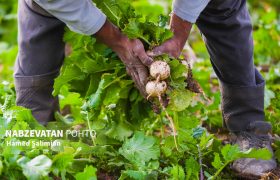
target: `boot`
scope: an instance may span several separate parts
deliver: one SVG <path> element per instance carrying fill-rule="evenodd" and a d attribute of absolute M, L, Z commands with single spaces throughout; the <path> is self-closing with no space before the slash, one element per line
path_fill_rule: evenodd
<path fill-rule="evenodd" d="M 246 131 L 235 133 L 234 143 L 238 145 L 239 146 L 241 151 L 245 151 L 250 149 L 251 148 L 267 148 L 273 155 L 273 150 L 272 150 L 270 137 L 268 133 L 271 131 L 271 126 L 269 123 L 262 121 L 256 121 L 251 123 L 250 123 Z M 233 170 L 239 175 L 245 177 L 260 177 L 266 173 L 276 168 L 277 164 L 274 158 L 273 158 L 269 160 L 259 160 L 251 158 L 243 158 L 237 160 L 233 162 L 232 167 Z"/>

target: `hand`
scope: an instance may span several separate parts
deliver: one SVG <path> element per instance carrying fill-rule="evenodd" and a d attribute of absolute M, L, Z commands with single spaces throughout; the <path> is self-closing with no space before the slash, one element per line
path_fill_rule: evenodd
<path fill-rule="evenodd" d="M 121 33 L 118 28 L 108 21 L 106 21 L 102 28 L 94 36 L 100 41 L 105 44 L 109 47 L 115 52 L 116 52 L 122 61 L 126 66 L 127 71 L 134 81 L 141 94 L 145 97 L 147 96 L 145 86 L 147 82 L 148 74 L 148 68 L 151 64 L 153 62 L 152 58 L 147 55 L 145 51 L 144 47 L 141 41 L 137 39 L 130 39 Z"/>
<path fill-rule="evenodd" d="M 174 34 L 172 38 L 168 40 L 161 45 L 156 47 L 151 51 L 147 52 L 148 55 L 152 57 L 157 56 L 164 54 L 167 54 L 172 57 L 177 58 L 179 57 L 184 46 L 187 40 L 191 30 L 192 26 L 193 25 L 189 22 L 185 21 L 179 17 L 175 14 L 172 14 L 170 24 L 170 28 L 173 33 Z"/>

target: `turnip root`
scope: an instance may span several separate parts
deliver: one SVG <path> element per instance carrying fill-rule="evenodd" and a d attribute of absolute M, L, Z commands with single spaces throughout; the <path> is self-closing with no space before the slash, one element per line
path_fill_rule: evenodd
<path fill-rule="evenodd" d="M 165 93 L 166 89 L 167 89 L 167 85 L 165 81 L 159 81 L 161 82 L 155 81 L 149 81 L 146 85 L 146 91 L 148 95 L 148 97 L 156 97 L 160 96 Z"/>
<path fill-rule="evenodd" d="M 146 85 L 146 92 L 148 95 L 147 99 L 150 99 L 148 98 L 153 97 L 158 98 L 160 105 L 162 109 L 165 113 L 167 118 L 170 122 L 171 127 L 173 132 L 174 141 L 176 149 L 178 150 L 178 146 L 176 136 L 177 132 L 173 121 L 171 117 L 168 113 L 165 107 L 162 99 L 162 95 L 166 92 L 167 88 L 167 84 L 165 80 L 170 76 L 170 67 L 166 62 L 162 61 L 155 61 L 151 64 L 150 69 L 150 73 L 151 77 L 155 80 L 151 81 L 149 81 Z"/>
<path fill-rule="evenodd" d="M 170 75 L 170 67 L 166 62 L 162 61 L 155 61 L 151 64 L 150 69 L 150 74 L 153 78 L 157 79 L 159 75 L 159 79 L 162 80 L 163 80 L 167 79 Z"/>

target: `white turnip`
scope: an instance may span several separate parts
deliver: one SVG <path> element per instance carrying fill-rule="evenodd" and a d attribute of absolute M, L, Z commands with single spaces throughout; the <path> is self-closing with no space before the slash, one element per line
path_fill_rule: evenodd
<path fill-rule="evenodd" d="M 151 64 L 150 69 L 150 74 L 153 78 L 157 79 L 159 77 L 160 80 L 164 80 L 168 78 L 170 75 L 170 67 L 166 62 L 162 61 L 155 61 Z"/>
<path fill-rule="evenodd" d="M 146 91 L 148 95 L 148 97 L 156 97 L 160 96 L 165 93 L 166 89 L 167 89 L 167 85 L 165 81 L 149 81 L 146 85 Z"/>

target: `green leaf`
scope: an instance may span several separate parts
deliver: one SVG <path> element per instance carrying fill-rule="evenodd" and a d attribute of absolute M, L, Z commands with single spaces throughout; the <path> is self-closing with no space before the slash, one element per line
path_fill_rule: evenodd
<path fill-rule="evenodd" d="M 184 169 L 183 170 L 182 166 L 178 165 L 174 166 L 173 166 L 170 173 L 171 175 L 171 179 L 174 180 L 185 180 L 185 176 Z"/>
<path fill-rule="evenodd" d="M 109 137 L 122 141 L 126 138 L 130 136 L 134 132 L 131 130 L 131 126 L 128 123 L 124 122 L 120 121 L 122 122 L 113 122 L 111 127 L 105 134 Z"/>
<path fill-rule="evenodd" d="M 128 178 L 130 178 L 136 180 L 143 180 L 147 179 L 145 178 L 147 175 L 148 174 L 144 171 L 143 171 L 128 170 L 124 171 L 123 171 L 121 176 L 120 179 L 120 180 L 124 180 Z"/>
<path fill-rule="evenodd" d="M 63 153 L 60 153 L 54 156 L 53 161 L 53 165 L 54 173 L 58 175 L 59 172 L 63 172 L 67 170 L 70 165 L 72 164 L 74 158 L 73 153 L 61 152 Z"/>
<path fill-rule="evenodd" d="M 123 31 L 128 37 L 132 39 L 139 38 L 143 40 L 147 43 L 150 44 L 149 40 L 148 42 L 148 37 L 145 37 L 144 34 L 144 29 L 141 23 L 137 19 L 133 18 L 134 19 L 129 19 L 129 22 L 125 27 Z"/>
<path fill-rule="evenodd" d="M 126 140 L 122 147 L 119 149 L 119 153 L 132 163 L 134 163 L 141 166 L 145 166 L 145 163 L 149 162 L 151 160 L 156 160 L 159 158 L 160 152 L 159 146 L 154 137 L 146 136 L 145 136 L 143 132 L 136 132 L 134 136 L 130 139 Z"/>
<path fill-rule="evenodd" d="M 264 107 L 267 108 L 271 105 L 271 101 L 274 97 L 275 99 L 275 93 L 272 91 L 268 89 L 265 89 L 265 94 L 264 103 Z"/>
<path fill-rule="evenodd" d="M 23 171 L 23 173 L 28 179 L 33 180 L 37 180 L 42 178 L 48 176 L 50 169 L 52 165 L 52 161 L 46 156 L 44 155 L 40 155 L 36 157 L 29 161 L 28 160 L 26 157 L 23 157 L 18 160 L 18 164 L 22 167 Z"/>
<path fill-rule="evenodd" d="M 27 123 L 31 127 L 29 128 L 36 129 L 44 129 L 44 127 L 38 123 L 38 122 L 33 116 L 30 109 L 27 109 L 23 107 L 19 106 L 15 106 L 4 112 L 4 118 L 7 120 L 4 122 L 4 126 L 6 126 L 6 127 L 11 123 L 13 119 L 17 121 L 23 121 Z M 11 126 L 10 128 L 12 128 Z"/>
<path fill-rule="evenodd" d="M 77 173 L 75 176 L 76 180 L 97 180 L 97 176 L 96 175 L 97 169 L 92 166 L 86 166 L 83 172 Z"/>
<path fill-rule="evenodd" d="M 275 156 L 279 163 L 280 161 L 280 149 L 278 148 L 275 152 Z"/>
<path fill-rule="evenodd" d="M 223 165 L 222 161 L 221 160 L 220 155 L 217 153 L 215 153 L 215 157 L 213 162 L 211 163 L 213 166 L 214 167 L 217 169 L 221 168 Z"/>
<path fill-rule="evenodd" d="M 226 145 L 222 148 L 221 152 L 225 161 L 232 161 L 238 158 L 239 158 L 240 150 L 238 146 L 236 145 L 232 145 L 228 144 Z"/>
<path fill-rule="evenodd" d="M 192 157 L 190 157 L 190 158 L 186 160 L 185 165 L 186 163 L 185 167 L 186 165 L 185 169 L 186 167 L 186 180 L 190 180 L 197 179 L 197 180 L 199 179 L 198 175 L 200 171 L 200 166 L 198 162 Z"/>
<path fill-rule="evenodd" d="M 82 97 L 81 99 L 80 94 L 76 93 L 66 92 L 68 93 L 64 95 L 66 96 L 62 96 L 61 94 L 60 98 L 60 102 L 59 100 L 60 106 L 60 108 L 63 109 L 66 105 L 77 106 L 81 106 L 82 104 Z"/>
<path fill-rule="evenodd" d="M 173 90 L 168 94 L 170 98 L 170 104 L 168 106 L 169 109 L 173 111 L 182 111 L 186 109 L 191 104 L 192 98 L 193 97 L 191 92 L 187 90 L 175 90 L 177 89 Z"/>
<path fill-rule="evenodd" d="M 171 76 L 172 80 L 175 80 L 182 77 L 186 77 L 185 76 L 188 71 L 187 67 L 178 60 L 174 59 L 169 62 L 169 63 L 171 70 Z"/>
<path fill-rule="evenodd" d="M 53 96 L 54 94 L 54 96 L 58 95 L 62 86 L 67 84 L 69 82 L 73 80 L 80 80 L 85 78 L 85 75 L 77 66 L 73 65 L 66 65 L 62 70 L 59 77 L 55 79 L 54 88 Z"/>
<path fill-rule="evenodd" d="M 89 99 L 87 106 L 87 107 L 95 109 L 101 108 L 100 107 L 102 103 L 102 96 L 104 92 L 104 91 L 109 85 L 113 84 L 117 80 L 114 74 L 109 74 L 105 73 L 107 74 L 103 74 L 100 82 L 99 83 L 98 89 L 96 91 Z"/>
<path fill-rule="evenodd" d="M 245 158 L 253 158 L 257 159 L 270 160 L 272 158 L 272 154 L 269 150 L 265 148 L 261 149 L 256 149 L 252 148 L 244 152 L 241 152 L 240 157 Z"/>
<path fill-rule="evenodd" d="M 92 74 L 101 72 L 105 72 L 119 68 L 124 68 L 124 66 L 121 61 L 112 59 L 105 58 L 103 54 L 94 53 L 90 54 L 93 56 L 89 57 L 87 55 L 81 64 L 82 65 L 81 68 L 83 71 L 83 72 Z"/>

